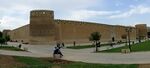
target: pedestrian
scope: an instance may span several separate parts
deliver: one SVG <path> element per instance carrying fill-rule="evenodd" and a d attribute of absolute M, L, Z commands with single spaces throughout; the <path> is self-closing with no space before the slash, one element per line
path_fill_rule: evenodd
<path fill-rule="evenodd" d="M 58 49 L 58 54 L 60 54 L 60 59 L 63 55 L 61 51 L 59 50 L 61 49 Z"/>
<path fill-rule="evenodd" d="M 53 47 L 55 48 L 53 54 L 54 59 L 55 58 L 55 54 L 59 53 L 58 52 L 58 48 L 57 47 Z"/>
<path fill-rule="evenodd" d="M 131 43 L 134 44 L 134 41 Z"/>
<path fill-rule="evenodd" d="M 75 40 L 73 43 L 73 44 L 75 48 L 76 43 Z"/>
<path fill-rule="evenodd" d="M 102 43 L 99 42 L 95 44 L 97 45 L 95 46 L 100 47 L 100 44 Z"/>
<path fill-rule="evenodd" d="M 56 56 L 54 55 L 59 54 L 60 55 L 60 59 L 63 55 L 58 47 L 55 47 L 53 54 L 53 57 L 56 58 Z"/>
<path fill-rule="evenodd" d="M 20 43 L 18 47 L 21 48 L 22 46 Z"/>
<path fill-rule="evenodd" d="M 60 43 L 57 43 L 57 46 L 60 50 L 61 46 L 60 48 Z"/>

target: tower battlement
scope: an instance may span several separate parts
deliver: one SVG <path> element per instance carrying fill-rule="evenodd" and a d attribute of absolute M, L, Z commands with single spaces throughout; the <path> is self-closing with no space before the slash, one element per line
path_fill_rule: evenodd
<path fill-rule="evenodd" d="M 54 11 L 48 10 L 32 10 L 30 13 L 30 17 L 37 17 L 41 18 L 39 17 L 43 18 L 44 17 L 45 18 L 54 19 Z"/>

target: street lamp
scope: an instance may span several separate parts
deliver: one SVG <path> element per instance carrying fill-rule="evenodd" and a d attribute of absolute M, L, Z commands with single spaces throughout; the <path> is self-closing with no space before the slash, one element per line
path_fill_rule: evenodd
<path fill-rule="evenodd" d="M 128 38 L 129 46 L 130 51 L 131 51 L 131 47 L 130 40 L 130 33 L 132 30 L 132 28 L 130 27 L 128 27 L 124 30 L 126 30 Z"/>
<path fill-rule="evenodd" d="M 142 31 L 138 30 L 138 38 L 139 44 L 141 42 L 141 38 L 140 33 Z"/>

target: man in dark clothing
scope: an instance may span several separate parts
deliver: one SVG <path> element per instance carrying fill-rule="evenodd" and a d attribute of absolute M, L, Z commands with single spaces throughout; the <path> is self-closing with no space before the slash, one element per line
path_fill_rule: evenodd
<path fill-rule="evenodd" d="M 21 48 L 22 45 L 20 43 L 18 47 Z"/>
<path fill-rule="evenodd" d="M 53 53 L 54 54 L 58 54 L 58 50 L 59 50 L 56 46 L 55 49 Z"/>
<path fill-rule="evenodd" d="M 75 40 L 73 43 L 74 47 L 76 44 Z"/>
<path fill-rule="evenodd" d="M 60 50 L 61 46 L 60 48 L 60 43 L 57 43 L 57 46 Z"/>
<path fill-rule="evenodd" d="M 99 42 L 95 45 L 98 47 L 102 46 L 101 45 L 101 43 Z"/>
<path fill-rule="evenodd" d="M 56 47 L 55 48 L 53 55 L 55 58 L 55 54 L 60 54 L 61 56 L 60 57 L 64 56 L 63 55 L 60 50 L 60 48 Z"/>

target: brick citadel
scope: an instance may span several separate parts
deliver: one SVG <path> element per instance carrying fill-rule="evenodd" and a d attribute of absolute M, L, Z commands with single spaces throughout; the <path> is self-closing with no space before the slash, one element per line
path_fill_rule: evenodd
<path fill-rule="evenodd" d="M 74 21 L 68 20 L 64 20 L 54 19 L 54 12 L 50 10 L 32 10 L 30 13 L 30 24 L 28 24 L 19 28 L 9 31 L 8 34 L 9 34 L 12 41 L 15 41 L 27 43 L 36 45 L 39 44 L 56 44 L 58 41 L 59 43 L 64 42 L 65 44 L 67 43 L 71 43 L 75 42 L 80 44 L 81 43 L 90 43 L 89 38 L 90 34 L 94 32 L 100 32 L 101 36 L 101 42 L 108 42 L 112 41 L 112 38 L 114 38 L 115 42 L 121 41 L 125 41 L 126 40 L 122 38 L 122 36 L 127 35 L 126 28 L 130 27 L 128 26 L 112 25 L 96 23 L 92 22 Z M 129 28 L 132 28 L 132 31 L 130 32 L 131 40 L 136 40 L 136 39 L 141 37 L 142 39 L 146 39 L 147 37 L 147 26 L 144 24 L 139 24 L 134 27 L 133 26 Z"/>

